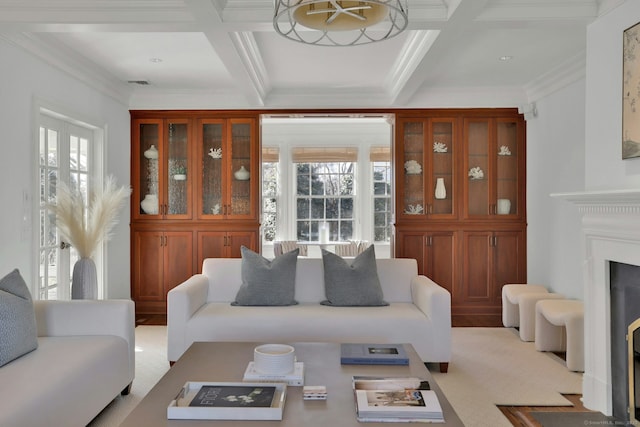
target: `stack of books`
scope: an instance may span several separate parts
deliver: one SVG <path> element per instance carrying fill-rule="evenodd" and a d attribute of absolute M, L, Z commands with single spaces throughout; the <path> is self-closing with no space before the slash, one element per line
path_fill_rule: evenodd
<path fill-rule="evenodd" d="M 356 412 L 358 421 L 365 422 L 419 422 L 440 423 L 444 422 L 443 412 L 435 392 L 431 390 L 428 382 L 418 378 L 402 377 L 379 377 L 353 376 L 353 385 L 356 403 Z"/>

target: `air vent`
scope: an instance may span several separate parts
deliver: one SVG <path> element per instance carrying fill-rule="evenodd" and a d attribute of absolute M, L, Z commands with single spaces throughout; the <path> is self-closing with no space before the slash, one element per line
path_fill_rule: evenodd
<path fill-rule="evenodd" d="M 150 84 L 149 81 L 143 80 L 129 80 L 128 83 L 131 84 L 144 85 L 148 85 Z"/>

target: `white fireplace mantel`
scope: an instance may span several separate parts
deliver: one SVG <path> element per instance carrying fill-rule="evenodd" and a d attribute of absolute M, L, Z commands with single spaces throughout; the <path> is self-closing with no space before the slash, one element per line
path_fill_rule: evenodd
<path fill-rule="evenodd" d="M 575 204 L 582 215 L 582 228 L 584 265 L 585 343 L 585 371 L 583 377 L 583 404 L 589 409 L 600 411 L 606 415 L 612 415 L 611 353 L 610 316 L 610 281 L 609 262 L 613 261 L 640 266 L 640 190 L 614 190 L 610 191 L 594 191 L 550 194 L 553 198 L 563 199 Z"/>

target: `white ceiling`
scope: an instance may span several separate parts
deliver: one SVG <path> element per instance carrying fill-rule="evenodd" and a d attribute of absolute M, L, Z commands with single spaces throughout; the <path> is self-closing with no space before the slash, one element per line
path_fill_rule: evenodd
<path fill-rule="evenodd" d="M 0 35 L 121 101 L 131 108 L 351 108 L 448 106 L 474 103 L 473 96 L 480 96 L 484 105 L 530 102 L 576 75 L 584 75 L 586 25 L 624 0 L 408 0 L 409 26 L 407 31 L 388 41 L 353 47 L 323 47 L 302 45 L 278 35 L 272 26 L 274 0 L 0 0 Z M 148 81 L 144 87 L 129 81 Z M 512 60 L 500 61 L 501 56 L 511 56 Z"/>

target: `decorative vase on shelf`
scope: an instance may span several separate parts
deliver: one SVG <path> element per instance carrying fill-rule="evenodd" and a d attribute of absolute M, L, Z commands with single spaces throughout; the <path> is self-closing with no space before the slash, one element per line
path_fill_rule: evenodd
<path fill-rule="evenodd" d="M 98 295 L 97 273 L 95 262 L 90 258 L 84 257 L 78 260 L 75 264 L 73 270 L 71 290 L 72 294 L 72 299 L 97 299 Z"/>
<path fill-rule="evenodd" d="M 147 150 L 144 152 L 144 156 L 148 159 L 158 159 L 158 151 L 154 145 L 150 145 L 152 146 Z"/>
<path fill-rule="evenodd" d="M 143 211 L 147 214 L 158 214 L 158 199 L 157 195 L 153 194 L 147 194 L 140 204 Z"/>
<path fill-rule="evenodd" d="M 497 213 L 501 215 L 505 215 L 510 214 L 511 203 L 509 199 L 498 199 L 497 202 Z"/>
<path fill-rule="evenodd" d="M 243 180 L 241 181 L 248 180 L 250 176 L 249 170 L 248 172 L 243 165 L 238 170 L 234 172 L 234 175 L 237 180 Z"/>
<path fill-rule="evenodd" d="M 445 199 L 446 197 L 446 190 L 443 178 L 437 178 L 436 182 L 435 193 L 435 198 L 438 199 Z"/>

